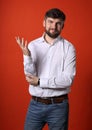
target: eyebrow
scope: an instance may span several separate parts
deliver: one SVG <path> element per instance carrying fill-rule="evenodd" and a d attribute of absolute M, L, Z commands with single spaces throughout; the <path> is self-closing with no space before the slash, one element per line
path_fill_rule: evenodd
<path fill-rule="evenodd" d="M 57 24 L 62 24 L 62 21 L 58 21 L 58 22 L 55 23 Z M 53 22 L 53 20 L 49 19 L 48 20 L 49 22 Z"/>

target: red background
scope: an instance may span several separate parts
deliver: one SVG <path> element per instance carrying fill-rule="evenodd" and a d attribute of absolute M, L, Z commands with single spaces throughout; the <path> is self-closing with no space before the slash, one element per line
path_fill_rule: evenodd
<path fill-rule="evenodd" d="M 45 11 L 50 8 L 57 7 L 63 10 L 67 17 L 64 29 L 62 33 L 63 37 L 64 37 L 73 43 L 76 49 L 77 55 L 77 72 L 75 80 L 72 86 L 72 91 L 69 95 L 70 99 L 70 109 L 69 126 L 69 130 L 92 130 L 92 97 L 91 99 L 92 91 L 92 62 L 91 58 L 92 54 L 92 16 L 91 12 L 92 6 L 92 0 L 76 0 L 78 1 L 70 0 L 14 0 L 0 0 L 0 130 L 23 130 L 25 117 L 28 105 L 31 97 L 28 92 L 28 85 L 25 79 L 23 71 L 23 64 L 22 53 L 20 49 L 15 40 L 15 36 L 23 37 L 29 41 L 41 36 L 43 32 L 43 28 L 42 24 Z M 43 129 L 47 130 L 47 126 Z"/>

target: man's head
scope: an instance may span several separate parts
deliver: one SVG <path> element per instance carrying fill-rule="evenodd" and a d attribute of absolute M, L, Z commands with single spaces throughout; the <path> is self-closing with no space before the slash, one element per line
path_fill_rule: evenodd
<path fill-rule="evenodd" d="M 48 10 L 45 14 L 45 16 L 44 20 L 43 25 L 45 28 L 45 30 L 46 34 L 52 38 L 56 38 L 59 34 L 60 36 L 61 30 L 62 30 L 64 26 L 64 22 L 66 18 L 65 14 L 60 10 L 56 8 L 55 8 Z"/>

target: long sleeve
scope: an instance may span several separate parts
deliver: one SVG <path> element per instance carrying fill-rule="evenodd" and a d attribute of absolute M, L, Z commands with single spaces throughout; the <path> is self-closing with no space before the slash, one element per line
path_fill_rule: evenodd
<path fill-rule="evenodd" d="M 23 61 L 24 67 L 24 72 L 25 74 L 29 74 L 36 75 L 36 70 L 35 65 L 31 57 L 29 56 L 27 56 L 23 55 L 24 63 Z"/>
<path fill-rule="evenodd" d="M 59 72 L 58 75 L 47 78 L 41 78 L 40 81 L 40 87 L 45 88 L 51 88 L 55 89 L 62 88 L 66 88 L 72 85 L 73 80 L 76 73 L 76 57 L 75 48 L 73 46 L 69 46 L 67 50 L 67 53 L 64 59 L 63 66 L 63 70 L 57 66 L 57 71 L 59 68 Z"/>

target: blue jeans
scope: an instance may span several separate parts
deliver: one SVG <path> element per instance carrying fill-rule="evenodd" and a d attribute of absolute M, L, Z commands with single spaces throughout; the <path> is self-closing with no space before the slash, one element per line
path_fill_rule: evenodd
<path fill-rule="evenodd" d="M 54 104 L 50 104 L 48 105 L 35 101 L 32 99 L 29 106 L 27 114 L 25 123 L 24 130 L 42 130 L 42 129 L 47 122 L 49 129 L 50 130 L 68 130 L 68 120 L 69 110 L 69 106 L 68 99 L 63 100 L 63 102 Z"/>

